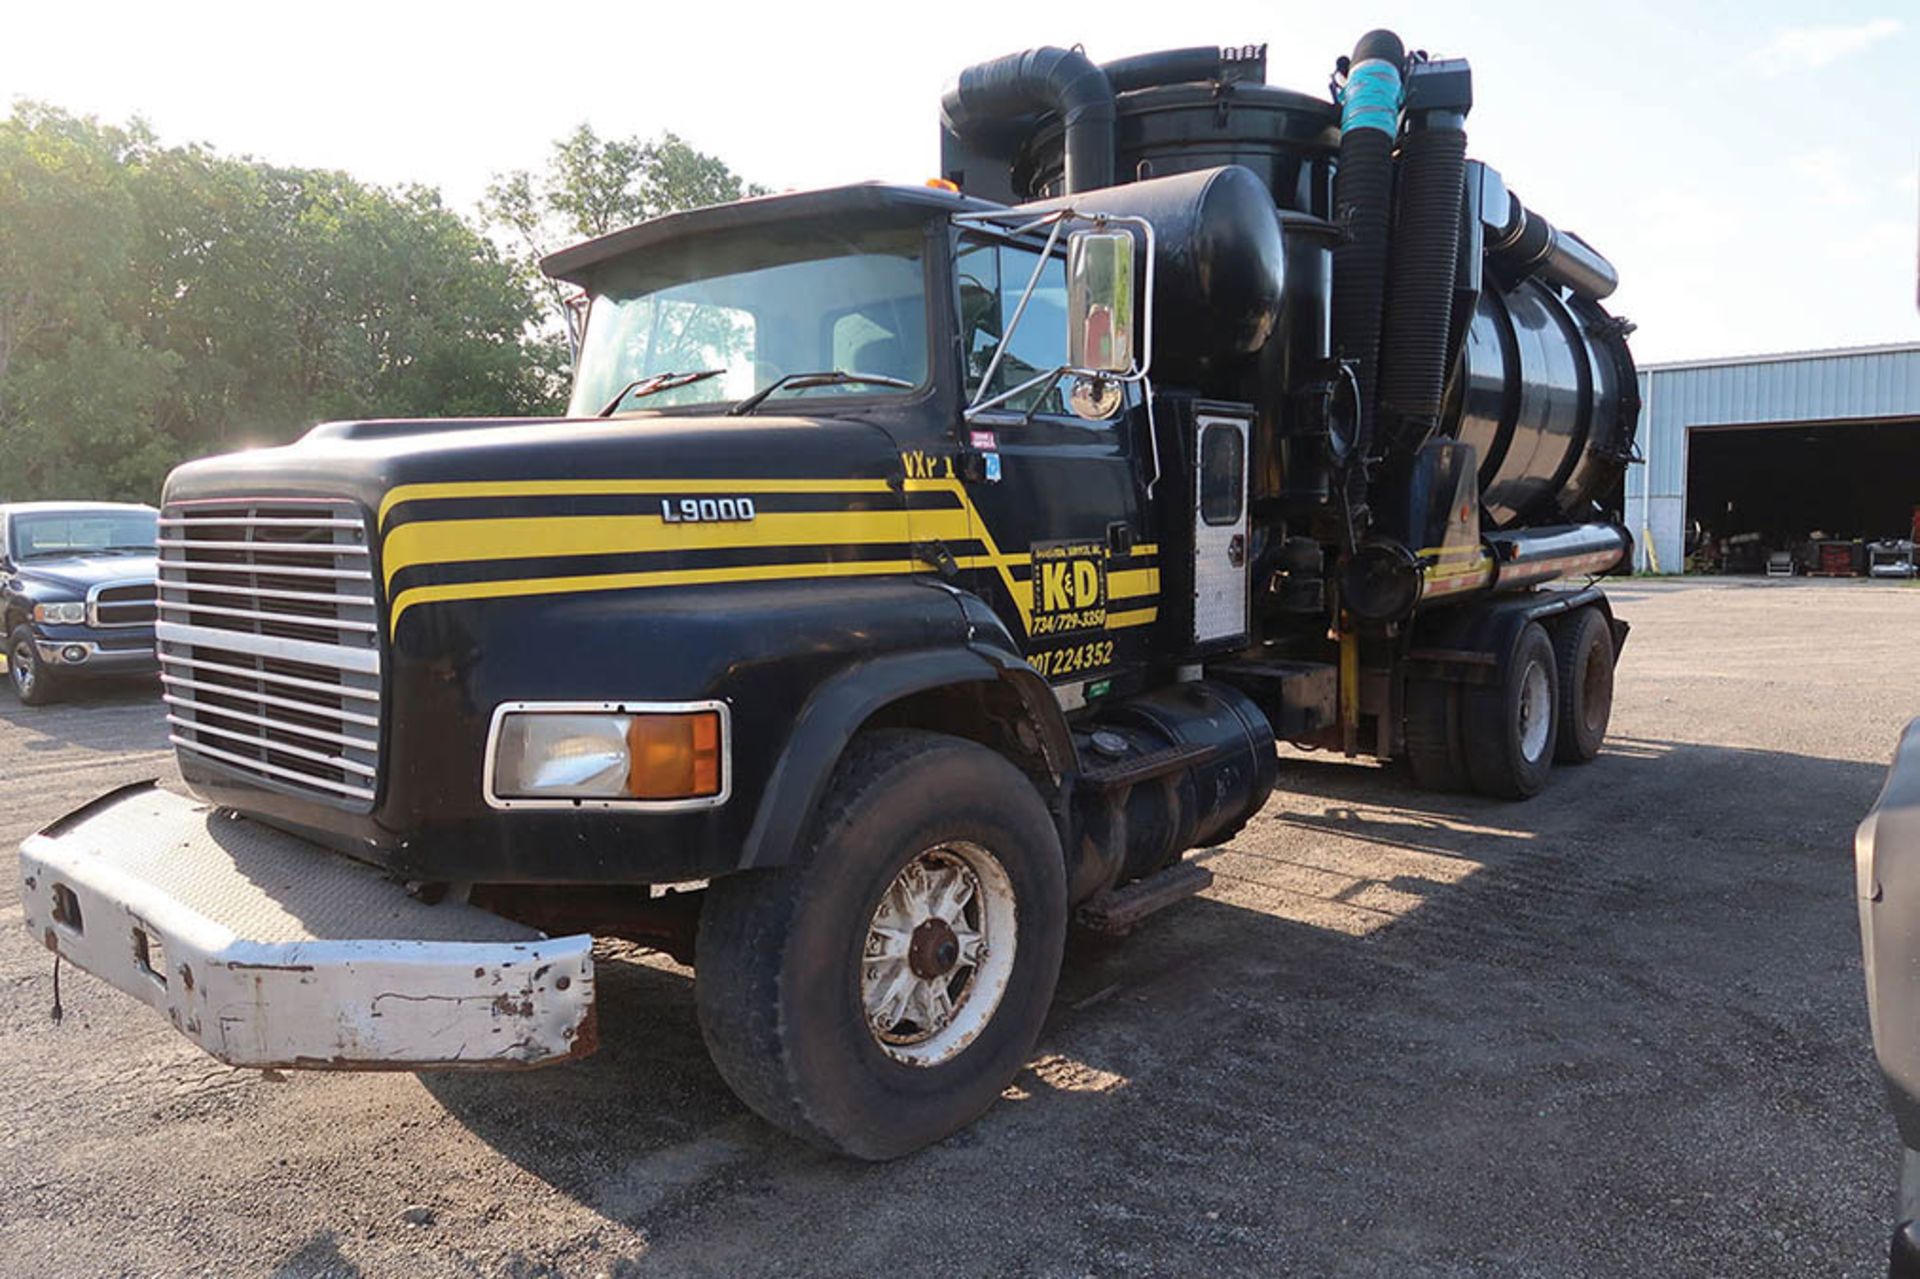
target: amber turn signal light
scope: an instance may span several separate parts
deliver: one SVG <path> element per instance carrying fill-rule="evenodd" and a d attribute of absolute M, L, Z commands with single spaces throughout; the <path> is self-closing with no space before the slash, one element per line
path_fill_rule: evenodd
<path fill-rule="evenodd" d="M 635 799 L 654 800 L 705 798 L 721 793 L 721 725 L 718 711 L 704 710 L 691 712 L 634 714 L 627 729 L 628 763 L 627 793 Z"/>

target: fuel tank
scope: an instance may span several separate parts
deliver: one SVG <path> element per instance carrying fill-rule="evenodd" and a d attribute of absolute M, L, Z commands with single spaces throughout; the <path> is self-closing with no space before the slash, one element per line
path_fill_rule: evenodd
<path fill-rule="evenodd" d="M 1187 849 L 1224 842 L 1264 805 L 1278 779 L 1273 727 L 1258 705 L 1238 689 L 1215 680 L 1199 680 L 1168 687 L 1109 706 L 1075 738 L 1085 767 L 1077 796 L 1083 818 L 1083 841 L 1071 868 L 1070 898 L 1077 904 L 1104 890 L 1144 877 L 1172 863 Z"/>

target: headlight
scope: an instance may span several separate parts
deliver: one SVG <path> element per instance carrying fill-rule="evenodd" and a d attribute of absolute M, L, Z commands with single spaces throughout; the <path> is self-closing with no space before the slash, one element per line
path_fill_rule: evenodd
<path fill-rule="evenodd" d="M 83 602 L 39 603 L 33 609 L 34 620 L 44 623 L 66 625 L 83 624 L 86 619 L 86 608 Z"/>
<path fill-rule="evenodd" d="M 713 703 L 691 708 L 588 710 L 571 706 L 507 705 L 497 712 L 488 765 L 489 799 L 499 801 L 720 802 L 726 790 L 725 707 Z"/>

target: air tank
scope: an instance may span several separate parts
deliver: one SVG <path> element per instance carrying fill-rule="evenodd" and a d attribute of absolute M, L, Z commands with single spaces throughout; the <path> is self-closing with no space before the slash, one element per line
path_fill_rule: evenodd
<path fill-rule="evenodd" d="M 1214 383 L 1230 367 L 1265 348 L 1283 322 L 1288 252 L 1279 215 L 1264 183 L 1245 166 L 1228 166 L 1115 186 L 1021 206 L 1023 211 L 1042 212 L 1069 202 L 1077 211 L 1143 217 L 1154 227 L 1154 376 L 1198 384 Z"/>

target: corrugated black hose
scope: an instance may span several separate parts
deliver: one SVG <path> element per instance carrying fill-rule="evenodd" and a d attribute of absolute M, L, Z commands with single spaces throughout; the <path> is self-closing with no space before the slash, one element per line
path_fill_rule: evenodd
<path fill-rule="evenodd" d="M 1442 411 L 1450 346 L 1450 316 L 1455 288 L 1466 153 L 1466 132 L 1455 126 L 1411 130 L 1401 143 L 1399 204 L 1391 245 L 1392 273 L 1382 335 L 1378 419 L 1386 446 L 1399 452 L 1416 450 L 1434 428 Z"/>
<path fill-rule="evenodd" d="M 1381 326 L 1387 276 L 1394 173 L 1392 153 L 1398 123 L 1404 46 L 1393 32 L 1372 31 L 1357 42 L 1342 93 L 1342 130 L 1334 190 L 1334 219 L 1346 235 L 1332 253 L 1333 288 L 1331 326 L 1337 355 L 1352 365 L 1359 390 L 1358 418 L 1347 491 L 1355 506 L 1365 501 L 1365 460 L 1371 449 L 1374 433 Z"/>

